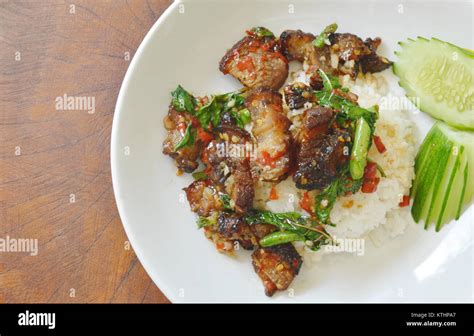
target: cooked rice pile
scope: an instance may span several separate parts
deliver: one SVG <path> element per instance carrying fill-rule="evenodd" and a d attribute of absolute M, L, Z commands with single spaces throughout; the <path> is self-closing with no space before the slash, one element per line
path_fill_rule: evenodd
<path fill-rule="evenodd" d="M 407 226 L 412 223 L 409 207 L 400 208 L 399 204 L 403 195 L 408 195 L 414 175 L 415 142 L 413 122 L 409 119 L 407 111 L 387 108 L 387 104 L 383 104 L 383 98 L 390 94 L 388 85 L 383 75 L 376 75 L 368 74 L 363 78 L 359 77 L 355 82 L 346 77 L 342 81 L 343 86 L 348 88 L 359 97 L 358 103 L 363 107 L 369 107 L 378 104 L 380 108 L 379 113 L 379 118 L 376 124 L 376 133 L 382 140 L 387 150 L 381 155 L 373 145 L 369 153 L 369 157 L 379 164 L 383 169 L 387 176 L 381 178 L 376 192 L 370 193 L 359 192 L 353 195 L 339 198 L 331 213 L 331 219 L 335 227 L 328 226 L 327 231 L 335 238 L 368 238 L 376 245 L 382 244 L 384 240 L 402 234 Z M 306 214 L 299 206 L 299 201 L 304 192 L 296 188 L 290 177 L 277 185 L 278 200 L 267 200 L 272 184 L 260 182 L 256 185 L 254 207 L 258 209 L 265 209 L 277 212 L 297 211 Z M 300 124 L 304 109 L 288 111 L 287 115 L 294 122 L 291 130 L 295 131 Z M 303 253 L 304 259 L 318 259 L 324 252 L 324 248 L 315 253 L 301 245 L 300 252 L 304 249 L 307 253 Z M 294 74 L 292 82 L 307 82 L 303 70 Z"/>

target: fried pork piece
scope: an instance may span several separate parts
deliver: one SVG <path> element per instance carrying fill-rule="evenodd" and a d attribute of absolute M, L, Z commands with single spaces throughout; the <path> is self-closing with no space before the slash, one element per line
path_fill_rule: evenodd
<path fill-rule="evenodd" d="M 243 248 L 247 250 L 251 250 L 259 244 L 256 238 L 251 229 L 251 227 L 245 220 L 245 218 L 239 215 L 233 214 L 222 213 L 218 218 L 217 227 L 218 227 L 217 232 L 223 237 L 230 240 L 234 241 L 238 241 Z"/>
<path fill-rule="evenodd" d="M 226 180 L 225 187 L 227 192 L 234 202 L 235 210 L 237 213 L 244 214 L 251 210 L 254 196 L 253 181 L 249 159 L 241 159 L 239 160 L 232 160 L 231 165 L 232 175 Z"/>
<path fill-rule="evenodd" d="M 229 254 L 233 254 L 234 250 L 240 247 L 247 250 L 252 250 L 259 247 L 259 240 L 264 236 L 276 230 L 274 226 L 267 224 L 257 224 L 249 225 L 241 215 L 223 212 L 217 217 L 217 221 L 216 225 L 208 226 L 204 227 L 205 236 L 214 243 L 218 251 Z"/>
<path fill-rule="evenodd" d="M 237 240 L 229 239 L 225 237 L 220 233 L 219 234 L 217 223 L 216 225 L 206 226 L 203 229 L 206 238 L 210 240 L 215 246 L 218 252 L 225 253 L 231 255 L 233 255 L 235 249 L 237 245 Z"/>
<path fill-rule="evenodd" d="M 229 229 L 225 230 L 221 220 L 223 207 L 219 192 L 219 187 L 215 185 L 209 180 L 205 180 L 195 181 L 186 188 L 183 189 L 186 193 L 188 201 L 193 212 L 215 223 L 204 227 L 205 236 L 215 244 L 217 251 L 232 254 L 234 249 L 234 241 L 242 239 L 242 245 L 250 248 L 249 241 L 244 234 L 243 229 L 238 225 L 237 221 L 226 220 Z M 249 228 L 244 232 L 250 232 Z"/>
<path fill-rule="evenodd" d="M 276 231 L 278 229 L 274 226 L 269 224 L 258 223 L 260 224 L 254 224 L 250 225 L 250 228 L 255 237 L 259 240 L 271 233 Z"/>
<path fill-rule="evenodd" d="M 311 143 L 315 145 L 317 144 L 328 134 L 331 123 L 335 115 L 335 111 L 330 108 L 320 106 L 316 106 L 316 107 L 306 110 L 304 116 L 300 130 L 297 136 L 297 142 L 299 146 L 302 146 Z"/>
<path fill-rule="evenodd" d="M 284 178 L 287 174 L 290 167 L 290 143 L 291 139 L 289 130 L 290 122 L 283 111 L 282 104 L 282 96 L 277 92 L 268 88 L 258 88 L 249 93 L 246 99 L 245 105 L 250 112 L 253 123 L 252 132 L 256 140 L 257 149 L 256 152 L 256 160 L 253 161 L 261 179 L 267 181 L 278 181 Z"/>
<path fill-rule="evenodd" d="M 189 187 L 183 189 L 185 192 L 192 211 L 196 213 L 200 216 L 207 217 L 211 215 L 215 212 L 221 211 L 223 207 L 221 199 L 220 199 L 218 187 L 216 186 L 209 180 L 201 180 L 195 181 L 188 186 Z"/>
<path fill-rule="evenodd" d="M 230 74 L 237 79 L 248 88 L 267 87 L 278 89 L 282 86 L 286 79 L 288 74 L 288 63 L 285 57 L 281 54 L 275 37 L 271 36 L 266 36 L 260 37 L 249 31 L 248 35 L 236 43 L 224 56 L 220 61 L 219 70 L 225 74 Z"/>
<path fill-rule="evenodd" d="M 359 37 L 353 34 L 347 33 L 334 33 L 330 35 L 329 39 L 331 43 L 331 49 L 339 55 L 339 59 L 343 62 L 352 60 L 357 61 L 363 57 L 368 55 L 372 52 L 370 50 Z"/>
<path fill-rule="evenodd" d="M 306 110 L 301 129 L 297 136 L 296 140 L 298 147 L 296 156 L 297 164 L 293 179 L 297 187 L 301 189 L 310 190 L 317 189 L 321 190 L 328 186 L 338 175 L 341 168 L 348 162 L 350 153 L 349 148 L 351 141 L 351 135 L 348 131 L 332 126 L 332 121 L 335 113 L 332 109 L 318 106 L 318 107 Z"/>
<path fill-rule="evenodd" d="M 370 50 L 359 37 L 353 34 L 347 33 L 339 34 L 341 33 L 335 33 L 330 35 L 329 39 L 331 43 L 331 52 L 338 55 L 338 69 L 340 74 L 347 74 L 354 78 L 358 75 L 360 60 L 369 55 L 371 52 Z"/>
<path fill-rule="evenodd" d="M 289 61 L 297 60 L 298 61 L 303 62 L 307 59 L 310 63 L 314 63 L 316 61 L 315 56 L 315 49 L 312 43 L 316 37 L 310 33 L 305 33 L 300 30 L 286 30 L 281 33 L 279 41 L 281 51 Z"/>
<path fill-rule="evenodd" d="M 392 63 L 385 58 L 377 55 L 376 50 L 381 42 L 380 38 L 372 39 L 368 38 L 365 42 L 356 35 L 348 33 L 334 33 L 329 35 L 330 45 L 325 45 L 319 48 L 313 46 L 314 35 L 297 30 L 287 30 L 282 33 L 280 37 L 280 47 L 285 56 L 290 60 L 297 60 L 305 63 L 309 66 L 307 73 L 311 74 L 311 86 L 315 89 L 322 83 L 316 71 L 318 69 L 322 69 L 325 73 L 335 75 L 343 75 L 347 74 L 354 78 L 357 76 L 360 67 L 363 73 L 372 72 L 378 72 L 390 67 Z"/>
<path fill-rule="evenodd" d="M 252 255 L 254 270 L 262 280 L 265 290 L 265 294 L 268 296 L 272 296 L 278 290 L 284 290 L 288 288 L 296 275 L 297 275 L 302 264 L 302 258 L 291 243 L 290 243 L 261 248 L 254 251 Z"/>
<path fill-rule="evenodd" d="M 253 146 L 250 136 L 246 131 L 236 127 L 227 125 L 219 127 L 217 138 L 209 143 L 203 151 L 202 160 L 206 167 L 206 173 L 214 182 L 222 186 L 226 192 L 234 202 L 235 210 L 242 214 L 251 209 L 254 195 L 253 184 L 254 181 L 251 170 L 250 161 L 247 152 L 251 150 Z"/>
<path fill-rule="evenodd" d="M 313 34 L 305 33 L 300 30 L 285 30 L 280 36 L 280 47 L 283 53 L 287 58 L 289 60 L 295 60 L 306 63 L 310 66 L 313 65 L 315 70 L 320 69 L 327 73 L 333 73 L 335 69 L 331 67 L 331 59 L 330 48 L 326 45 L 320 48 L 315 48 L 313 44 L 315 37 Z"/>
<path fill-rule="evenodd" d="M 197 161 L 201 153 L 204 144 L 198 139 L 190 146 L 186 146 L 180 149 L 176 150 L 175 149 L 184 136 L 188 125 L 192 123 L 191 117 L 184 112 L 179 112 L 170 107 L 167 115 L 164 120 L 164 125 L 168 133 L 163 145 L 163 153 L 170 156 L 175 160 L 177 167 L 185 172 L 191 173 L 199 166 Z"/>
<path fill-rule="evenodd" d="M 249 225 L 244 216 L 237 214 L 221 213 L 218 218 L 218 233 L 227 239 L 236 240 L 246 249 L 252 249 L 259 246 L 259 240 L 278 229 L 274 225 L 260 223 Z"/>
<path fill-rule="evenodd" d="M 354 34 L 344 33 L 343 34 L 335 33 L 330 35 L 331 48 L 331 52 L 337 54 L 339 59 L 339 72 L 342 74 L 348 74 L 355 78 L 360 68 L 363 73 L 371 73 L 383 71 L 393 64 L 385 58 L 376 54 L 376 51 L 381 42 L 380 38 L 373 39 L 369 38 L 364 41 Z"/>
<path fill-rule="evenodd" d="M 298 81 L 297 83 L 286 85 L 283 90 L 284 98 L 287 105 L 289 109 L 301 109 L 307 103 L 316 101 L 314 96 L 312 88 Z"/>
<path fill-rule="evenodd" d="M 206 167 L 205 171 L 207 176 L 214 182 L 219 185 L 223 185 L 225 181 L 230 175 L 230 169 L 226 158 L 223 154 L 225 150 L 225 142 L 217 140 L 211 140 L 204 149 L 202 155 L 202 161 Z"/>
<path fill-rule="evenodd" d="M 390 67 L 393 64 L 387 58 L 377 55 L 376 51 L 378 47 L 381 43 L 381 39 L 377 37 L 377 38 L 373 39 L 369 38 L 366 39 L 365 43 L 371 52 L 366 57 L 362 58 L 360 62 L 361 70 L 364 73 L 373 73 L 382 71 Z"/>
<path fill-rule="evenodd" d="M 202 161 L 206 166 L 206 174 L 216 183 L 223 184 L 232 172 L 231 169 L 237 162 L 247 158 L 247 151 L 251 150 L 253 145 L 252 143 L 250 134 L 244 130 L 227 122 L 216 129 L 216 138 L 208 143 L 204 149 L 201 157 Z"/>

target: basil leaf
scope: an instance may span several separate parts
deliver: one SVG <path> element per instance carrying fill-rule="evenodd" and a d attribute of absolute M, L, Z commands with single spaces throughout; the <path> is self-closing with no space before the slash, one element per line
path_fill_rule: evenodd
<path fill-rule="evenodd" d="M 316 196 L 315 205 L 315 213 L 317 217 L 320 221 L 324 223 L 328 223 L 330 219 L 330 213 L 336 201 L 338 195 L 338 191 L 340 187 L 339 185 L 340 181 L 338 179 L 334 181 L 319 194 Z"/>
<path fill-rule="evenodd" d="M 192 128 L 192 123 L 189 123 L 187 127 L 184 135 L 180 142 L 175 146 L 174 150 L 175 152 L 182 148 L 186 146 L 190 146 L 194 144 L 195 138 L 195 129 Z"/>
<path fill-rule="evenodd" d="M 231 110 L 231 114 L 236 121 L 237 126 L 241 128 L 244 128 L 251 120 L 250 111 L 246 108 L 236 112 L 232 111 Z"/>
<path fill-rule="evenodd" d="M 194 109 L 196 105 L 196 100 L 190 93 L 185 90 L 179 84 L 178 87 L 171 93 L 172 97 L 171 105 L 178 111 L 181 112 L 186 111 L 192 114 L 194 113 Z"/>
<path fill-rule="evenodd" d="M 200 229 L 204 227 L 208 227 L 213 226 L 217 223 L 217 219 L 218 215 L 217 212 L 214 212 L 213 214 L 207 217 L 199 216 L 197 222 L 198 229 Z"/>
<path fill-rule="evenodd" d="M 337 89 L 342 87 L 337 76 L 330 75 L 325 73 L 323 70 L 319 69 L 317 71 L 323 81 L 323 90 L 326 91 L 330 92 L 334 89 Z"/>
<path fill-rule="evenodd" d="M 376 105 L 367 109 L 361 107 L 355 103 L 337 95 L 333 90 L 336 89 L 341 89 L 342 87 L 337 76 L 328 75 L 320 69 L 318 69 L 318 73 L 323 81 L 323 91 L 316 91 L 315 94 L 318 99 L 319 105 L 332 108 L 341 111 L 348 119 L 355 120 L 363 116 L 369 124 L 375 124 L 375 122 L 378 117 L 378 106 Z M 344 87 L 342 90 L 346 91 Z"/>
<path fill-rule="evenodd" d="M 244 126 L 249 123 L 251 122 L 251 118 L 250 111 L 246 108 L 239 111 L 238 114 L 240 120 Z"/>
<path fill-rule="evenodd" d="M 316 196 L 315 203 L 315 214 L 322 223 L 329 224 L 330 220 L 330 214 L 333 207 L 338 197 L 347 193 L 355 193 L 359 190 L 362 185 L 363 179 L 355 180 L 351 180 L 349 171 L 347 167 L 341 172 L 341 176 L 335 180 L 319 194 Z"/>
<path fill-rule="evenodd" d="M 231 200 L 230 196 L 224 193 L 220 193 L 219 197 L 223 205 L 224 210 L 228 210 L 233 211 L 234 209 L 232 205 L 231 204 Z"/>
<path fill-rule="evenodd" d="M 198 228 L 200 229 L 204 227 L 210 226 L 212 225 L 210 221 L 205 217 L 199 216 L 197 223 Z"/>
<path fill-rule="evenodd" d="M 204 180 L 208 179 L 208 178 L 207 174 L 203 171 L 200 171 L 192 173 L 192 175 L 194 179 L 194 180 L 201 181 L 199 180 Z"/>
<path fill-rule="evenodd" d="M 371 129 L 373 133 L 375 128 L 375 123 L 378 117 L 378 114 L 374 108 L 368 109 L 363 108 L 359 106 L 351 101 L 345 99 L 337 95 L 333 92 L 325 91 L 316 91 L 315 94 L 318 100 L 319 105 L 331 108 L 340 111 L 339 116 L 349 120 L 354 121 L 361 117 L 363 117 L 369 124 Z"/>
<path fill-rule="evenodd" d="M 255 27 L 250 30 L 250 32 L 254 35 L 258 37 L 275 37 L 273 33 L 274 32 L 272 32 L 266 28 L 262 27 Z"/>
<path fill-rule="evenodd" d="M 330 34 L 335 33 L 338 27 L 339 26 L 335 23 L 329 25 L 317 36 L 313 42 L 313 45 L 318 48 L 322 48 L 326 43 L 328 39 Z"/>
<path fill-rule="evenodd" d="M 210 101 L 205 105 L 200 108 L 195 114 L 199 121 L 201 126 L 202 127 L 206 130 L 210 129 L 209 128 L 209 124 L 212 122 L 213 126 L 216 119 L 215 115 L 219 115 L 219 107 L 215 99 L 215 97 L 212 97 Z"/>
<path fill-rule="evenodd" d="M 212 96 L 209 102 L 198 110 L 195 114 L 204 130 L 208 130 L 210 124 L 216 128 L 219 124 L 222 113 L 229 112 L 236 120 L 237 126 L 243 128 L 250 117 L 250 113 L 244 112 L 240 113 L 240 108 L 245 104 L 245 98 L 238 91 L 224 94 Z"/>

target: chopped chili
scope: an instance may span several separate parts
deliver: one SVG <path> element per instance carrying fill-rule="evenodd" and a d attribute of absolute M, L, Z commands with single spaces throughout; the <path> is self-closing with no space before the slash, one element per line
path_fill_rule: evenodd
<path fill-rule="evenodd" d="M 206 143 L 210 142 L 213 138 L 211 134 L 207 132 L 203 129 L 200 127 L 199 126 L 197 133 L 198 138 L 203 142 Z"/>
<path fill-rule="evenodd" d="M 373 139 L 376 147 L 379 153 L 384 153 L 386 150 L 386 148 L 383 143 L 380 137 L 378 136 L 374 136 Z"/>
<path fill-rule="evenodd" d="M 373 162 L 368 162 L 365 168 L 364 173 L 364 180 L 372 180 L 376 178 L 377 170 L 377 164 Z"/>
<path fill-rule="evenodd" d="M 271 200 L 275 200 L 279 199 L 278 193 L 277 192 L 275 186 L 272 186 L 271 191 L 270 189 L 269 199 Z"/>
<path fill-rule="evenodd" d="M 410 203 L 410 196 L 408 195 L 404 195 L 401 202 L 399 204 L 400 207 L 405 207 L 409 205 Z"/>
<path fill-rule="evenodd" d="M 270 154 L 266 151 L 262 151 L 262 163 L 263 161 L 264 165 L 267 165 L 273 168 L 275 167 L 275 163 L 273 159 Z"/>
<path fill-rule="evenodd" d="M 364 193 L 372 193 L 376 191 L 377 190 L 377 186 L 380 181 L 380 178 L 376 177 L 376 178 L 368 180 L 364 180 L 363 185 L 362 183 L 361 191 Z"/>
<path fill-rule="evenodd" d="M 250 72 L 254 71 L 255 70 L 255 66 L 251 57 L 247 56 L 238 61 L 238 62 L 236 65 L 236 66 L 239 71 L 243 71 L 247 70 Z"/>
<path fill-rule="evenodd" d="M 307 212 L 312 215 L 313 214 L 312 203 L 308 192 L 305 192 L 302 199 L 300 200 L 299 204 L 301 208 Z"/>

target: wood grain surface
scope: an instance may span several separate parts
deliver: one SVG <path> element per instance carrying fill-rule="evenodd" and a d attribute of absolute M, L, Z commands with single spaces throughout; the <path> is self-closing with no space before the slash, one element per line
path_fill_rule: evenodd
<path fill-rule="evenodd" d="M 111 128 L 116 99 L 124 76 L 136 49 L 151 26 L 170 4 L 170 0 L 28 0 L 0 0 L 0 239 L 38 239 L 38 254 L 34 256 L 24 252 L 0 251 L 0 302 L 95 302 L 169 302 L 146 274 L 128 242 L 117 211 L 111 182 L 110 159 Z M 57 97 L 69 96 L 95 97 L 95 111 L 57 109 Z"/>

